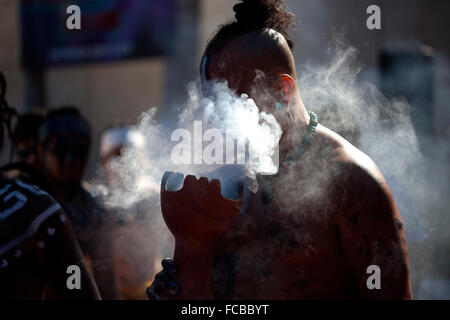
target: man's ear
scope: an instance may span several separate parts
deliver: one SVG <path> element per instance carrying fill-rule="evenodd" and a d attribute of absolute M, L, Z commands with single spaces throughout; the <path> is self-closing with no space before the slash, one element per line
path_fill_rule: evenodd
<path fill-rule="evenodd" d="M 283 75 L 280 75 L 277 81 L 277 89 L 278 89 L 280 93 L 280 97 L 279 97 L 281 101 L 287 104 L 290 102 L 294 94 L 295 90 L 295 83 L 293 79 L 290 75 L 286 74 L 281 74 Z"/>

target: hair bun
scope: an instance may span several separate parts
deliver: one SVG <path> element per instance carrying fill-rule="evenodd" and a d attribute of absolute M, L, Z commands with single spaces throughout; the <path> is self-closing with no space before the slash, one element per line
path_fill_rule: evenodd
<path fill-rule="evenodd" d="M 233 7 L 233 11 L 235 12 L 235 16 L 237 23 L 242 25 L 256 27 L 262 27 L 266 25 L 270 17 L 270 6 L 268 2 L 263 0 L 242 0 L 242 2 L 237 4 Z"/>
<path fill-rule="evenodd" d="M 286 4 L 286 0 L 240 0 L 233 8 L 236 20 L 227 24 L 222 26 L 219 30 L 209 42 L 205 53 L 214 51 L 219 52 L 223 49 L 225 43 L 231 39 L 252 31 L 268 29 L 273 29 L 282 35 L 286 40 L 289 47 L 293 49 L 293 43 L 290 38 L 288 32 L 294 25 L 295 15 L 289 11 Z M 202 62 L 202 70 L 207 69 Z"/>
<path fill-rule="evenodd" d="M 286 0 L 242 0 L 232 8 L 235 13 L 236 23 L 244 29 L 255 29 L 270 28 L 275 30 L 282 34 L 287 40 L 290 47 L 292 48 L 293 44 L 289 37 L 288 32 L 294 25 L 295 15 L 289 11 L 286 4 Z"/>

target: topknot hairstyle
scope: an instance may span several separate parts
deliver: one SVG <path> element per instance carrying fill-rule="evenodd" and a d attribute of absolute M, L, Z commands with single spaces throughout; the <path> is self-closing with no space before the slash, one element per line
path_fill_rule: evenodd
<path fill-rule="evenodd" d="M 207 47 L 207 52 L 220 51 L 226 43 L 228 41 L 236 37 L 251 31 L 260 30 L 268 28 L 272 29 L 283 35 L 292 50 L 294 43 L 290 38 L 288 33 L 295 23 L 295 15 L 288 10 L 285 0 L 242 0 L 232 8 L 235 13 L 235 21 L 225 25 L 222 25 L 210 41 Z"/>

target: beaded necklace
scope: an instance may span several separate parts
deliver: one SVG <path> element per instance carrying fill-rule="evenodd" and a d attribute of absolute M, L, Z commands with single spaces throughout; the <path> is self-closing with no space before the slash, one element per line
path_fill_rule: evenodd
<path fill-rule="evenodd" d="M 305 153 L 308 149 L 311 144 L 316 133 L 316 129 L 318 124 L 318 116 L 314 112 L 308 111 L 308 113 L 310 116 L 310 122 L 308 126 L 307 131 L 300 143 L 299 146 L 292 151 L 288 153 L 287 159 L 283 162 L 287 165 L 280 165 L 280 171 L 285 170 L 292 164 L 300 159 Z M 272 176 L 259 176 L 258 179 L 262 184 L 261 193 L 261 198 L 264 203 L 268 204 L 272 199 L 274 188 L 273 184 L 270 178 Z"/>
<path fill-rule="evenodd" d="M 289 153 L 288 154 L 286 160 L 285 159 L 286 164 L 290 165 L 302 157 L 311 144 L 316 133 L 316 129 L 318 124 L 318 118 L 317 114 L 311 111 L 307 111 L 310 116 L 310 122 L 308 126 L 307 131 L 300 143 L 299 146 Z"/>

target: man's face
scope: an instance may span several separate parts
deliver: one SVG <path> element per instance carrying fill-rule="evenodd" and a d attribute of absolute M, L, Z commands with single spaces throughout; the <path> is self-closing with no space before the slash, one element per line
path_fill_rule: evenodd
<path fill-rule="evenodd" d="M 256 80 L 258 80 L 258 72 L 252 65 L 252 63 L 249 58 L 239 53 L 239 51 L 231 45 L 229 45 L 226 50 L 218 54 L 211 54 L 209 57 L 208 69 L 207 71 L 209 80 L 221 82 L 222 81 L 227 81 L 229 87 L 239 95 L 246 94 L 253 98 L 258 98 L 258 88 Z"/>
<path fill-rule="evenodd" d="M 211 55 L 208 70 L 208 80 L 221 82 L 222 81 L 227 81 L 229 87 L 239 95 L 246 94 L 253 99 L 260 112 L 265 112 L 274 116 L 285 132 L 289 126 L 291 121 L 290 115 L 287 111 L 287 104 L 283 104 L 285 99 L 281 85 L 280 78 L 283 74 L 281 70 L 273 68 L 270 74 L 266 74 L 255 67 L 255 63 L 249 57 L 243 56 L 235 51 L 229 51 L 216 55 Z"/>
<path fill-rule="evenodd" d="M 202 79 L 206 79 L 216 81 L 227 81 L 229 87 L 239 95 L 246 94 L 253 99 L 260 110 L 276 115 L 277 111 L 277 104 L 284 101 L 283 91 L 280 85 L 280 76 L 289 72 L 287 67 L 281 63 L 287 59 L 280 47 L 267 40 L 256 33 L 242 36 L 225 44 L 220 52 L 212 52 L 203 57 L 201 68 L 202 72 Z"/>

